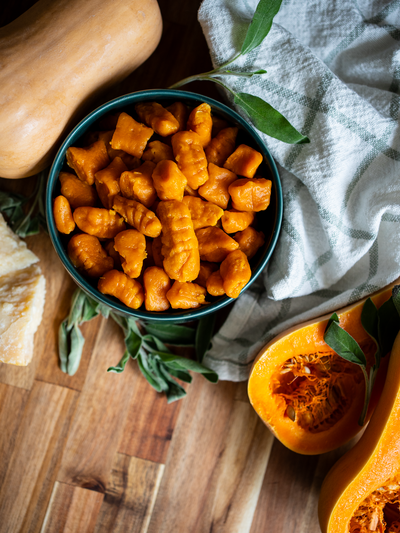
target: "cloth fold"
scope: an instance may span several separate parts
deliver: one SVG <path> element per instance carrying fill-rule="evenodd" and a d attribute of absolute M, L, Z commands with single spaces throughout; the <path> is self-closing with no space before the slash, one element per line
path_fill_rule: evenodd
<path fill-rule="evenodd" d="M 250 78 L 228 77 L 226 83 L 237 92 L 245 92 L 261 97 L 282 113 L 302 133 L 310 138 L 310 144 L 289 145 L 260 133 L 278 164 L 284 195 L 284 216 L 281 234 L 273 257 L 257 283 L 240 296 L 222 328 L 215 336 L 204 363 L 218 371 L 221 379 L 238 381 L 247 379 L 253 359 L 262 346 L 281 331 L 298 322 L 316 317 L 353 302 L 390 283 L 400 275 L 400 131 L 398 122 L 400 107 L 400 1 L 368 0 L 309 0 L 284 0 L 266 39 L 260 46 L 234 63 L 232 69 L 243 71 L 265 69 L 267 74 Z M 210 49 L 213 64 L 217 66 L 237 55 L 257 4 L 257 0 L 203 0 L 198 16 Z M 227 93 L 226 97 L 233 107 L 232 96 Z"/>

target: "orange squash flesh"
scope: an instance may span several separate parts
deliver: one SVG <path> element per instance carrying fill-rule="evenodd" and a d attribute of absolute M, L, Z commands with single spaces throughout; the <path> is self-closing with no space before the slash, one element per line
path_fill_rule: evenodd
<path fill-rule="evenodd" d="M 319 517 L 322 533 L 369 533 L 373 531 L 391 533 L 400 532 L 400 512 L 399 508 L 400 494 L 400 333 L 394 343 L 390 359 L 386 380 L 383 391 L 370 422 L 361 438 L 354 447 L 337 462 L 328 474 L 322 486 L 319 504 Z"/>
<path fill-rule="evenodd" d="M 349 440 L 361 430 L 358 422 L 364 403 L 365 383 L 361 368 L 340 358 L 323 340 L 325 329 L 331 314 L 294 327 L 282 333 L 263 348 L 256 358 L 249 378 L 248 391 L 250 401 L 257 413 L 279 440 L 288 448 L 298 453 L 310 455 L 324 453 L 340 446 Z M 340 320 L 340 326 L 353 336 L 363 349 L 369 363 L 373 365 L 375 345 L 361 325 L 361 314 L 365 299 L 337 312 Z M 368 421 L 382 389 L 387 363 L 387 358 L 382 361 L 375 385 L 366 419 Z M 390 298 L 393 284 L 371 297 L 378 308 Z"/>

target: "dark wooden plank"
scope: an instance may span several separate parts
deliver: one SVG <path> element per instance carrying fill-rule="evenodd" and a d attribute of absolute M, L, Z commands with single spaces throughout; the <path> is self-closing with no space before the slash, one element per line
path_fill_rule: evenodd
<path fill-rule="evenodd" d="M 57 481 L 104 492 L 110 475 L 114 457 L 119 445 L 127 415 L 127 410 L 135 385 L 135 376 L 132 370 L 132 365 L 128 365 L 122 374 L 107 373 L 107 368 L 118 361 L 124 352 L 123 335 L 120 329 L 113 320 L 104 320 L 101 327 L 89 366 L 85 383 L 81 392 L 76 414 L 71 428 Z"/>
<path fill-rule="evenodd" d="M 116 454 L 111 477 L 99 515 L 95 530 L 96 533 L 146 533 L 164 469 L 164 466 L 153 462 L 121 454 Z"/>
<path fill-rule="evenodd" d="M 42 533 L 93 533 L 96 522 L 104 496 L 103 494 L 93 491 L 57 482 L 56 481 L 41 532 Z"/>
<path fill-rule="evenodd" d="M 156 392 L 143 376 L 135 362 L 133 370 L 136 376 L 134 391 L 127 411 L 128 415 L 126 421 L 123 434 L 119 448 L 119 452 L 158 463 L 165 463 L 168 450 L 182 401 L 175 402 L 168 404 L 165 395 Z"/>
<path fill-rule="evenodd" d="M 217 385 L 213 385 L 206 381 L 203 377 L 196 375 L 188 390 L 188 394 L 181 406 L 168 455 L 164 473 L 149 526 L 149 533 L 161 533 L 173 531 L 177 533 L 195 531 L 203 509 L 203 505 L 227 428 L 233 406 L 236 387 L 233 383 L 222 382 Z"/>
<path fill-rule="evenodd" d="M 66 434 L 75 405 L 77 393 L 72 390 L 41 382 L 35 382 L 30 394 L 21 420 L 13 451 L 4 480 L 0 490 L 0 532 L 28 532 L 39 531 L 51 493 L 57 468 L 60 460 Z"/>

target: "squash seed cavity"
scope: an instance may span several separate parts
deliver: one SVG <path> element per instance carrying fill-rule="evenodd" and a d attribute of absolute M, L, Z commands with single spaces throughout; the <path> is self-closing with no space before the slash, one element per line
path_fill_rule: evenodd
<path fill-rule="evenodd" d="M 386 533 L 400 533 L 400 476 L 398 475 L 387 481 L 380 487 L 370 494 L 359 506 L 350 521 L 348 533 L 369 533 L 373 532 Z"/>
<path fill-rule="evenodd" d="M 284 415 L 304 429 L 312 433 L 318 433 L 327 430 L 340 420 L 348 410 L 354 398 L 354 389 L 363 379 L 362 371 L 358 366 L 348 362 L 335 353 L 317 352 L 316 353 L 296 356 L 286 361 L 275 373 L 272 380 L 272 392 L 280 399 L 279 403 L 284 406 Z"/>

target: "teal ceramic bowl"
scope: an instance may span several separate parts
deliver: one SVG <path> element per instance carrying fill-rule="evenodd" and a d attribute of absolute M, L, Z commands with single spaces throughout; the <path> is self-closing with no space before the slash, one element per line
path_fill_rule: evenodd
<path fill-rule="evenodd" d="M 234 301 L 226 296 L 217 298 L 208 297 L 209 304 L 193 310 L 170 310 L 163 312 L 149 312 L 144 309 L 132 310 L 113 297 L 104 295 L 97 290 L 97 280 L 91 280 L 85 277 L 74 267 L 67 254 L 67 244 L 70 237 L 59 233 L 55 225 L 52 209 L 53 199 L 60 194 L 60 183 L 58 178 L 60 171 L 71 171 L 66 163 L 66 151 L 69 146 L 80 146 L 80 142 L 85 133 L 96 130 L 96 123 L 106 115 L 124 111 L 135 116 L 134 107 L 136 103 L 147 101 L 157 101 L 166 107 L 176 101 L 182 101 L 190 107 L 195 107 L 204 101 L 210 105 L 214 114 L 239 127 L 238 144 L 248 144 L 263 154 L 264 160 L 258 173 L 272 181 L 271 203 L 267 210 L 258 214 L 259 229 L 265 233 L 266 241 L 251 261 L 252 276 L 249 282 L 243 290 L 247 289 L 264 269 L 270 258 L 277 242 L 281 225 L 283 208 L 282 192 L 280 180 L 276 166 L 268 150 L 252 126 L 233 110 L 223 104 L 202 95 L 178 90 L 146 90 L 119 97 L 101 106 L 85 117 L 71 132 L 60 147 L 50 170 L 46 195 L 46 210 L 49 233 L 56 251 L 66 269 L 78 286 L 94 299 L 106 305 L 122 315 L 154 321 L 171 322 L 182 322 L 199 319 L 203 316 L 215 312 Z"/>

